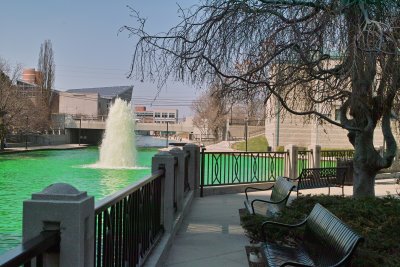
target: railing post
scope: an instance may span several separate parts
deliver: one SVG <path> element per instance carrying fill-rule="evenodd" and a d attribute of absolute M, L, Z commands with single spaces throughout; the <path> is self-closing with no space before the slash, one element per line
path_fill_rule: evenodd
<path fill-rule="evenodd" d="M 188 151 L 189 153 L 189 161 L 188 166 L 186 166 L 188 169 L 189 183 L 190 189 L 194 190 L 197 195 L 197 193 L 200 183 L 200 147 L 194 144 L 186 144 L 183 148 L 184 151 Z"/>
<path fill-rule="evenodd" d="M 164 228 L 166 232 L 171 232 L 172 230 L 174 218 L 174 179 L 175 157 L 166 151 L 162 151 L 155 155 L 152 159 L 152 171 L 155 171 L 164 168 L 165 172 L 165 178 L 163 179 L 161 191 L 162 193 L 161 199 L 162 207 L 162 215 L 161 217 Z"/>
<path fill-rule="evenodd" d="M 294 179 L 295 178 L 297 178 L 298 174 L 298 170 L 297 172 L 298 166 L 298 147 L 294 145 L 290 144 L 285 147 L 289 154 L 289 162 L 285 168 L 285 176 L 287 176 Z"/>
<path fill-rule="evenodd" d="M 24 201 L 23 206 L 23 242 L 30 240 L 44 230 L 59 230 L 61 239 L 60 244 L 60 251 L 59 255 L 45 255 L 44 260 L 44 266 L 56 266 L 65 267 L 74 266 L 79 267 L 94 266 L 94 196 L 88 196 L 86 192 L 79 191 L 74 187 L 65 183 L 57 183 L 49 186 L 39 193 L 32 194 L 32 199 Z"/>
<path fill-rule="evenodd" d="M 176 157 L 178 162 L 178 166 L 177 170 L 178 170 L 176 183 L 175 186 L 177 201 L 177 210 L 178 212 L 182 211 L 183 203 L 184 191 L 185 183 L 184 178 L 185 180 L 185 152 L 183 151 L 179 148 L 175 147 L 169 151 L 172 155 Z"/>
<path fill-rule="evenodd" d="M 203 197 L 204 186 L 205 170 L 205 152 L 206 148 L 203 146 L 201 149 L 201 167 L 200 187 L 200 197 Z"/>
<path fill-rule="evenodd" d="M 309 150 L 311 150 L 313 154 L 313 160 L 312 167 L 315 168 L 320 168 L 321 164 L 321 146 L 319 145 L 311 145 L 310 147 L 309 145 Z"/>

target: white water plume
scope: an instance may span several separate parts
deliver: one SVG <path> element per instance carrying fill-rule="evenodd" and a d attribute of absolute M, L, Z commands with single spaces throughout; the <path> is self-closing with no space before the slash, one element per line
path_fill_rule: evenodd
<path fill-rule="evenodd" d="M 134 116 L 131 107 L 127 102 L 117 98 L 112 106 L 111 106 L 106 124 L 106 128 L 100 149 L 100 160 L 96 166 L 100 168 L 131 168 L 136 166 L 136 150 L 134 126 Z"/>

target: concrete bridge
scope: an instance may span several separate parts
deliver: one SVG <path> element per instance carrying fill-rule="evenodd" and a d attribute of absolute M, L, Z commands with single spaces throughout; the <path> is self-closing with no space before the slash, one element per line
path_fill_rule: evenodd
<path fill-rule="evenodd" d="M 70 119 L 65 122 L 65 129 L 85 129 L 100 130 L 104 130 L 106 125 L 105 120 L 101 119 L 83 119 L 76 118 L 74 119 Z M 141 131 L 167 131 L 167 124 L 155 123 L 136 123 L 136 130 Z M 185 124 L 174 124 L 168 123 L 168 132 L 193 132 L 193 126 Z"/>

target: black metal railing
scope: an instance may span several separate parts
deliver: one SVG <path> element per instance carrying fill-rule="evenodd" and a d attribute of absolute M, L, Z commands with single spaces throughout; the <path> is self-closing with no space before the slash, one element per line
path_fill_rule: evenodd
<path fill-rule="evenodd" d="M 43 266 L 43 254 L 48 253 L 55 253 L 59 252 L 60 236 L 59 231 L 44 231 L 36 237 L 22 244 L 0 256 L 0 267 L 14 267 L 21 266 L 28 267 L 32 266 L 41 267 Z"/>
<path fill-rule="evenodd" d="M 186 152 L 185 157 L 185 163 L 184 184 L 184 191 L 186 194 L 189 190 L 190 192 L 189 175 L 189 169 L 190 153 L 188 152 Z"/>
<path fill-rule="evenodd" d="M 204 186 L 214 186 L 225 185 L 242 184 L 255 183 L 271 181 L 275 181 L 278 176 L 283 176 L 288 156 L 288 152 L 206 152 L 204 148 L 201 153 L 201 169 L 200 194 L 202 195 Z"/>
<path fill-rule="evenodd" d="M 323 150 L 321 152 L 320 167 L 323 168 L 334 167 L 338 167 L 338 161 L 343 160 L 341 161 L 348 160 L 352 160 L 354 156 L 354 150 Z"/>
<path fill-rule="evenodd" d="M 164 179 L 164 170 L 159 170 L 146 179 L 122 190 L 96 203 L 95 212 L 95 266 L 101 267 L 124 266 L 140 266 L 144 261 L 163 233 L 163 224 L 161 218 L 161 213 L 162 205 L 161 201 L 162 179 Z"/>
<path fill-rule="evenodd" d="M 302 151 L 298 151 L 298 174 L 300 174 L 304 168 L 313 168 L 313 162 L 314 160 L 313 155 L 313 151 L 311 150 L 300 150 Z"/>

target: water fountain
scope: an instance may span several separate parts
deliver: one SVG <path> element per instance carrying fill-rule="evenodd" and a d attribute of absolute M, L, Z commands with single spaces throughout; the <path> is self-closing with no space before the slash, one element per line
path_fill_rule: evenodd
<path fill-rule="evenodd" d="M 98 168 L 133 168 L 136 164 L 136 151 L 134 125 L 134 117 L 130 106 L 127 102 L 117 98 L 112 106 L 111 106 L 106 124 L 106 128 L 100 149 L 100 161 L 96 164 Z"/>

